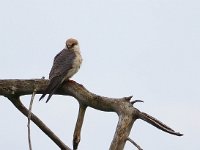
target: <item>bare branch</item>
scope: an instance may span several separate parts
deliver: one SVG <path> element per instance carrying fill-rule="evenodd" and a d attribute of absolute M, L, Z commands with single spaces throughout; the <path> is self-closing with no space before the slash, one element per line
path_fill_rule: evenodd
<path fill-rule="evenodd" d="M 80 143 L 81 135 L 81 130 L 84 118 L 84 115 L 87 107 L 84 105 L 80 104 L 79 107 L 79 112 L 75 128 L 73 138 L 73 150 L 76 150 L 78 147 L 79 141 Z"/>
<path fill-rule="evenodd" d="M 130 138 L 128 136 L 127 140 L 131 142 L 134 146 L 138 148 L 138 150 L 143 150 L 139 145 Z"/>
<path fill-rule="evenodd" d="M 139 118 L 147 122 L 161 130 L 166 132 L 170 134 L 172 134 L 177 136 L 181 136 L 184 135 L 178 132 L 176 132 L 172 129 L 160 121 L 149 115 L 143 112 L 140 112 L 139 114 Z"/>
<path fill-rule="evenodd" d="M 70 150 L 70 148 L 65 145 L 49 128 L 35 115 L 32 112 L 31 115 L 31 119 L 45 134 L 53 141 L 63 150 Z M 29 110 L 22 104 L 19 98 L 19 96 L 18 96 L 12 95 L 14 96 L 9 96 L 8 98 L 14 105 L 17 109 L 27 117 L 28 117 Z"/>
<path fill-rule="evenodd" d="M 30 128 L 30 124 L 31 114 L 33 102 L 36 92 L 36 88 L 33 92 L 33 94 L 32 94 L 29 106 L 28 120 L 27 128 L 28 126 L 28 140 L 29 146 L 29 150 L 32 150 L 31 138 L 30 131 L 31 133 Z"/>
<path fill-rule="evenodd" d="M 135 120 L 139 118 L 164 131 L 175 135 L 179 136 L 183 135 L 177 132 L 176 132 L 161 122 L 149 115 L 145 113 L 141 112 L 132 105 L 136 102 L 141 102 L 141 100 L 137 100 L 130 102 L 132 96 L 120 98 L 110 98 L 102 96 L 97 95 L 87 90 L 83 85 L 79 84 L 74 81 L 68 81 L 63 84 L 63 86 L 58 89 L 55 94 L 66 95 L 72 96 L 78 100 L 80 104 L 86 107 L 91 107 L 98 110 L 110 112 L 114 112 L 118 114 L 119 118 L 117 126 L 116 131 L 109 149 L 112 150 L 123 150 L 124 147 L 132 127 Z M 42 79 L 43 80 L 39 79 L 35 80 L 0 80 L 0 94 L 10 98 L 12 95 L 16 95 L 20 96 L 23 95 L 32 94 L 34 87 L 37 87 L 37 94 L 42 94 L 47 85 L 49 81 Z M 74 148 L 76 148 L 80 140 L 80 135 L 84 114 L 85 111 L 80 109 L 79 112 L 79 116 L 74 133 Z M 24 107 L 20 101 L 16 103 L 11 99 L 14 105 L 19 105 L 19 108 Z M 41 128 L 50 138 L 48 131 L 45 131 Z M 32 113 L 31 118 L 34 123 L 34 118 Z M 28 110 L 25 110 L 26 117 L 28 114 Z M 53 140 L 51 136 L 52 140 L 56 143 L 54 138 Z M 64 145 L 65 149 L 67 147 Z M 63 146 L 63 143 L 60 144 Z"/>

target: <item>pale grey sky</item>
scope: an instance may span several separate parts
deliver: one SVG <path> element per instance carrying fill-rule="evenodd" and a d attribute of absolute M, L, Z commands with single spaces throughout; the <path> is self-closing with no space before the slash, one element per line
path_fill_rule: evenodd
<path fill-rule="evenodd" d="M 163 132 L 138 119 L 133 127 L 130 137 L 136 141 L 144 150 L 158 149 L 167 150 L 171 149 L 177 150 L 200 149 L 199 139 L 200 131 L 199 107 L 200 89 L 200 73 L 199 69 L 200 61 L 200 2 L 196 0 L 129 0 L 125 1 L 119 0 L 84 1 L 52 0 L 22 0 L 14 1 L 8 0 L 0 2 L 0 66 L 1 70 L 0 79 L 20 78 L 25 79 L 47 77 L 52 64 L 53 58 L 63 47 L 66 39 L 72 37 L 78 38 L 84 60 L 80 71 L 72 78 L 82 84 L 89 90 L 97 94 L 112 97 L 120 97 L 133 95 L 135 99 L 143 99 L 145 103 L 136 105 L 137 108 L 159 119 L 177 131 L 184 133 L 184 137 L 176 137 Z M 49 103 L 38 102 L 39 94 L 34 101 L 33 112 L 45 122 L 68 146 L 72 147 L 73 132 L 78 110 L 78 104 L 76 100 L 70 97 L 58 96 L 53 96 Z M 114 134 L 118 118 L 116 114 L 97 111 L 89 108 L 86 113 L 82 134 L 82 139 L 79 148 L 81 150 L 104 150 L 108 149 Z M 27 119 L 19 112 L 12 105 L 6 98 L 0 96 L 0 116 L 1 120 L 0 129 L 0 149 L 13 149 L 28 150 L 27 133 Z M 58 149 L 56 145 L 32 123 L 32 141 L 34 150 L 51 149 Z M 27 106 L 31 96 L 23 96 L 23 101 Z M 127 142 L 125 150 L 136 149 L 131 144 Z"/>

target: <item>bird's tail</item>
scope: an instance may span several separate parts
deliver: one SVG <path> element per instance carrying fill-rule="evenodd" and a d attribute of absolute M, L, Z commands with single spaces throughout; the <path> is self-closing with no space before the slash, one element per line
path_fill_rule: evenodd
<path fill-rule="evenodd" d="M 43 94 L 42 95 L 39 99 L 39 101 L 43 99 L 46 95 L 46 92 Z"/>
<path fill-rule="evenodd" d="M 55 88 L 53 88 L 46 101 L 46 103 L 49 101 L 52 96 L 60 86 L 60 84 L 58 84 L 58 86 L 57 84 Z"/>
<path fill-rule="evenodd" d="M 53 78 L 50 82 L 49 84 L 42 95 L 39 99 L 39 101 L 43 99 L 46 95 L 47 94 L 49 94 L 48 99 L 47 97 L 46 103 L 49 101 L 52 96 L 60 86 L 61 84 L 61 79 L 59 78 Z"/>

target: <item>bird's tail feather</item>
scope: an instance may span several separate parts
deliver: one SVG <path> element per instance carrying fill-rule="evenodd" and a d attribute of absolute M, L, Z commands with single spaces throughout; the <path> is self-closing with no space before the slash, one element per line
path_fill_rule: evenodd
<path fill-rule="evenodd" d="M 55 86 L 52 86 L 50 83 L 47 88 L 45 90 L 41 97 L 40 96 L 39 101 L 43 99 L 46 95 L 46 94 L 50 93 L 49 94 L 53 92 L 51 91 L 53 91 Z"/>
<path fill-rule="evenodd" d="M 61 82 L 62 81 L 60 77 L 55 78 L 57 77 L 54 78 L 52 79 L 44 92 L 40 98 L 39 101 L 45 97 L 47 93 L 48 95 L 49 93 L 49 95 L 46 102 L 48 102 L 51 97 L 60 86 Z"/>
<path fill-rule="evenodd" d="M 60 86 L 60 84 L 59 84 L 53 89 L 52 90 L 47 99 L 46 102 L 47 103 L 55 92 Z"/>
<path fill-rule="evenodd" d="M 43 99 L 46 95 L 46 93 L 42 94 L 42 95 L 39 99 L 39 101 Z"/>

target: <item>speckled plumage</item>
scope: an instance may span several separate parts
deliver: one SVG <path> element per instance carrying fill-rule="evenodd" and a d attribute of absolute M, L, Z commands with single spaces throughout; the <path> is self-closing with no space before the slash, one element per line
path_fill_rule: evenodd
<path fill-rule="evenodd" d="M 49 80 L 50 78 L 49 84 L 46 89 L 42 96 L 41 96 L 39 100 L 40 100 L 45 97 L 45 95 L 49 93 L 49 95 L 46 102 L 48 102 L 51 97 L 59 87 L 60 87 L 62 83 L 72 77 L 79 69 L 82 62 L 82 58 L 80 53 L 80 49 L 77 40 L 71 38 L 66 41 L 66 47 L 60 52 L 55 56 L 54 60 L 53 65 L 49 74 Z"/>

